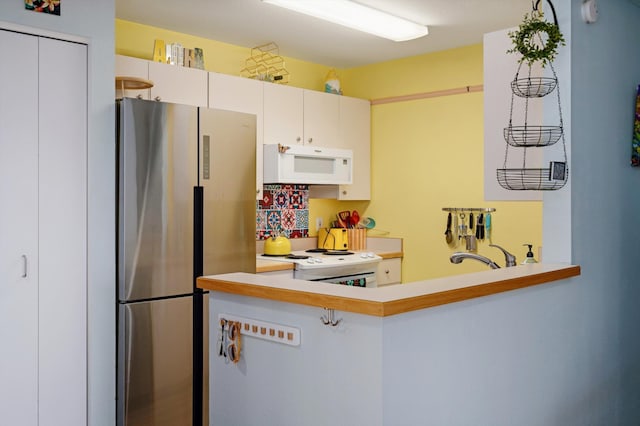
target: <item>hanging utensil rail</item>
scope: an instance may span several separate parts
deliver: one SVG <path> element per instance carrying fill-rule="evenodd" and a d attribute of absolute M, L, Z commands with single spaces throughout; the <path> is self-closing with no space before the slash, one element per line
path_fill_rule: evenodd
<path fill-rule="evenodd" d="M 494 212 L 497 210 L 494 208 L 463 208 L 449 207 L 442 208 L 442 210 L 446 212 L 459 213 L 471 213 L 478 212 L 487 213 Z"/>

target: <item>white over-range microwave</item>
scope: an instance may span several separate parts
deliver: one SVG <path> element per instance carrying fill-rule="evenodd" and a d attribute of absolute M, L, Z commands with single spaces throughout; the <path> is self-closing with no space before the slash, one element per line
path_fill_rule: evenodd
<path fill-rule="evenodd" d="M 287 146 L 279 144 L 265 144 L 263 150 L 263 162 L 264 184 L 276 183 L 336 185 L 352 183 L 352 172 L 353 154 L 352 150 L 344 149 L 315 147 L 303 145 L 297 145 Z"/>

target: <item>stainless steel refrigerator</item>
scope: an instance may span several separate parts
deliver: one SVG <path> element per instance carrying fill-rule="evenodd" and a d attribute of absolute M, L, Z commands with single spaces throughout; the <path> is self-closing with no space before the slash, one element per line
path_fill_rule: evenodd
<path fill-rule="evenodd" d="M 256 125 L 254 115 L 151 101 L 125 98 L 117 102 L 117 194 L 118 198 L 117 227 L 117 424 L 131 426 L 208 424 L 208 334 L 207 295 L 195 286 L 196 276 L 238 271 L 255 272 L 255 179 Z"/>

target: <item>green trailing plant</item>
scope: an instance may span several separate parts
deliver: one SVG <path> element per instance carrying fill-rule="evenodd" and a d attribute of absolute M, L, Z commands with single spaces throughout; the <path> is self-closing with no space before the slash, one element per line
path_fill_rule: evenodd
<path fill-rule="evenodd" d="M 506 53 L 519 53 L 523 56 L 519 59 L 519 62 L 526 62 L 530 65 L 536 62 L 541 62 L 542 66 L 553 61 L 557 54 L 558 47 L 566 45 L 564 38 L 559 28 L 556 24 L 545 21 L 541 13 L 534 12 L 531 15 L 525 14 L 524 18 L 517 31 L 507 33 L 515 46 Z"/>

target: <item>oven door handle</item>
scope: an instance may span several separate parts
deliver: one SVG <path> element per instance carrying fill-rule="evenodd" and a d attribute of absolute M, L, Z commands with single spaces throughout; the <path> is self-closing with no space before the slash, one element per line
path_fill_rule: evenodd
<path fill-rule="evenodd" d="M 364 274 L 359 274 L 343 276 L 339 276 L 323 278 L 319 278 L 311 280 L 317 282 L 322 282 L 359 287 L 371 287 L 375 286 L 375 273 L 366 273 Z"/>

